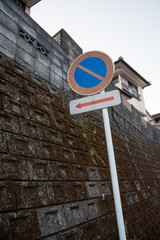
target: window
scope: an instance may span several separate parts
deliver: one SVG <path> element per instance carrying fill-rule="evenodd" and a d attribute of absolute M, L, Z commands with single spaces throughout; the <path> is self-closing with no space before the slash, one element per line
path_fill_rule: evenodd
<path fill-rule="evenodd" d="M 118 77 L 116 78 L 115 78 L 111 81 L 115 84 L 119 82 Z"/>
<path fill-rule="evenodd" d="M 129 86 L 128 81 L 124 78 L 122 78 L 122 88 L 127 91 L 129 92 Z"/>
<path fill-rule="evenodd" d="M 124 78 L 122 76 L 122 89 L 126 91 L 131 94 L 131 95 L 139 100 L 140 100 L 140 94 L 139 96 L 137 87 Z"/>

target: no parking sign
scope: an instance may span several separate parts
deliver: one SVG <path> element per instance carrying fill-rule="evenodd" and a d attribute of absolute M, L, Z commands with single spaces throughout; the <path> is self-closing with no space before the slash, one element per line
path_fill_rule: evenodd
<path fill-rule="evenodd" d="M 114 65 L 110 57 L 107 55 L 101 52 L 97 51 L 93 51 L 91 52 L 87 52 L 81 55 L 74 61 L 69 70 L 68 75 L 68 80 L 69 84 L 73 91 L 80 94 L 85 95 L 89 95 L 97 93 L 103 90 L 110 82 L 112 78 L 114 70 Z"/>
<path fill-rule="evenodd" d="M 86 97 L 80 99 L 76 99 L 70 102 L 70 114 L 76 114 L 94 110 L 102 108 L 103 119 L 108 153 L 109 162 L 113 191 L 115 206 L 119 236 L 120 240 L 126 240 L 126 235 L 121 202 L 118 181 L 116 166 L 112 140 L 111 131 L 108 112 L 108 107 L 120 104 L 121 102 L 120 94 L 118 90 L 114 90 L 106 93 L 103 91 L 103 94 L 97 94 L 92 96 Z M 96 51 L 88 52 L 81 55 L 74 61 L 69 70 L 68 75 L 68 80 L 69 84 L 73 91 L 80 94 L 85 95 L 91 95 L 99 92 L 103 90 L 110 83 L 114 70 L 114 66 L 111 59 L 106 54 Z"/>

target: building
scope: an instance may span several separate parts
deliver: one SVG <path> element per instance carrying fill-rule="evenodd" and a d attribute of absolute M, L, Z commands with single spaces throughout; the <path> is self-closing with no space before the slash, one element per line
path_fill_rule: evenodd
<path fill-rule="evenodd" d="M 30 11 L 31 7 L 35 5 L 36 4 L 42 0 L 22 0 L 24 1 L 20 0 L 14 0 L 14 1 L 23 11 L 29 15 L 30 15 Z"/>
<path fill-rule="evenodd" d="M 122 97 L 123 98 L 130 104 L 134 106 L 140 113 L 142 118 L 146 121 L 148 121 L 147 113 L 146 109 L 145 104 L 143 93 L 143 89 L 146 87 L 151 85 L 150 82 L 147 81 L 126 62 L 124 60 L 121 56 L 115 63 L 115 71 L 114 76 L 112 81 L 115 85 L 117 87 L 120 89 Z"/>
<path fill-rule="evenodd" d="M 150 124 L 151 124 L 159 129 L 160 129 L 160 113 L 159 113 L 152 115 L 150 120 Z"/>
<path fill-rule="evenodd" d="M 69 112 L 69 102 L 78 96 L 68 87 L 67 76 L 68 70 L 74 59 L 82 53 L 82 49 L 63 29 L 53 37 L 49 36 L 14 0 L 0 0 L 0 27 L 1 31 L 0 44 L 0 178 L 0 240 L 7 240 L 15 239 L 20 240 L 71 240 L 119 240 L 118 236 L 109 164 L 105 140 L 101 110 L 73 116 Z M 150 239 L 159 240 L 160 230 L 160 131 L 150 124 L 144 125 L 141 120 L 142 114 L 125 99 L 120 105 L 109 108 L 109 113 L 120 189 L 125 223 L 127 235 L 127 239 L 142 240 Z M 138 78 L 142 87 L 147 83 L 131 69 L 123 63 L 123 70 L 134 78 Z M 117 89 L 112 82 L 107 89 L 112 90 Z M 140 91 L 136 94 L 132 92 L 139 99 Z M 127 73 L 122 76 L 127 79 Z"/>

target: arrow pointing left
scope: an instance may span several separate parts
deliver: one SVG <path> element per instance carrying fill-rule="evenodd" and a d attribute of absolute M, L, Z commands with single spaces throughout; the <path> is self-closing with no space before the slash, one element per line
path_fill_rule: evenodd
<path fill-rule="evenodd" d="M 76 107 L 76 108 L 80 108 L 80 109 L 84 107 L 92 105 L 101 103 L 114 100 L 114 96 L 112 96 L 110 97 L 97 100 L 84 103 L 79 103 Z"/>
<path fill-rule="evenodd" d="M 108 107 L 120 104 L 121 102 L 120 94 L 118 90 L 114 90 L 112 91 L 103 93 L 94 95 L 91 96 L 78 99 L 76 99 L 70 102 L 70 113 L 73 114 L 77 114 L 79 113 L 91 111 Z"/>

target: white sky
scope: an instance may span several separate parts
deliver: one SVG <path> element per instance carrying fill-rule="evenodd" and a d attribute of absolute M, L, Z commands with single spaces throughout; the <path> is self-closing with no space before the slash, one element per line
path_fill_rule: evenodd
<path fill-rule="evenodd" d="M 47 32 L 52 36 L 62 28 L 72 37 L 83 50 L 83 52 L 94 50 L 98 50 L 104 52 L 110 56 L 114 62 L 117 60 L 119 56 L 122 56 L 124 60 L 149 82 L 151 82 L 152 85 L 144 89 L 144 95 L 146 107 L 150 114 L 154 114 L 160 112 L 160 76 L 159 72 L 160 66 L 160 0 L 40 0 L 42 1 L 31 8 L 31 17 Z"/>

